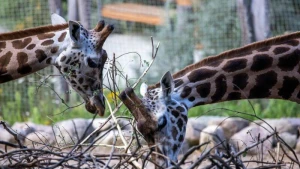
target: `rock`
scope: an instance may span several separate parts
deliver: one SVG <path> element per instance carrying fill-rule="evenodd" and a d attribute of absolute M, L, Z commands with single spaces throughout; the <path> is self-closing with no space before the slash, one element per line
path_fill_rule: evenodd
<path fill-rule="evenodd" d="M 123 142 L 118 132 L 118 130 L 113 130 L 108 132 L 103 132 L 95 139 L 100 139 L 94 144 L 100 146 L 94 149 L 93 152 L 105 152 L 107 153 L 111 151 L 112 149 L 112 145 L 119 146 L 124 146 Z M 129 143 L 131 139 L 133 134 L 132 131 L 124 130 L 123 129 L 122 134 L 127 143 Z M 130 148 L 131 150 L 135 150 L 136 149 L 138 144 L 137 143 L 136 139 L 134 139 L 133 143 L 132 143 Z M 147 143 L 144 139 L 140 138 L 139 137 L 139 141 L 141 145 L 147 145 Z M 116 147 L 115 152 L 120 152 Z"/>
<path fill-rule="evenodd" d="M 297 126 L 292 124 L 289 119 L 265 119 L 265 123 L 261 121 L 254 121 L 256 122 L 260 124 L 261 124 L 261 126 L 266 128 L 269 132 L 272 132 L 276 129 L 278 133 L 282 133 L 287 132 L 293 134 L 297 134 L 298 130 L 297 131 Z"/>
<path fill-rule="evenodd" d="M 18 133 L 18 138 L 23 142 L 24 142 L 27 135 L 34 132 L 42 131 L 51 132 L 52 130 L 50 126 L 43 125 L 37 124 L 35 124 L 31 122 L 16 122 L 12 127 L 12 129 Z M 16 142 L 14 139 L 11 141 Z"/>
<path fill-rule="evenodd" d="M 35 124 L 31 122 L 16 122 L 12 127 L 12 129 L 18 133 L 18 138 L 22 141 L 24 142 L 25 140 L 25 138 L 28 134 L 33 132 L 36 131 L 35 126 Z"/>
<path fill-rule="evenodd" d="M 10 142 L 12 142 L 10 141 L 14 139 L 12 135 L 5 130 L 1 124 L 0 127 L 0 141 Z M 0 144 L 0 150 L 5 150 L 5 146 L 4 144 Z"/>
<path fill-rule="evenodd" d="M 41 131 L 39 132 L 34 132 L 27 135 L 24 144 L 25 146 L 34 147 L 36 148 L 39 147 L 46 145 L 52 145 L 55 141 L 54 133 L 52 132 Z"/>
<path fill-rule="evenodd" d="M 209 150 L 223 141 L 226 140 L 223 129 L 219 126 L 215 125 L 211 125 L 204 128 L 200 134 L 200 139 L 199 144 L 202 144 L 208 141 L 210 141 L 211 142 L 207 145 L 209 146 L 203 146 L 199 149 L 203 151 L 207 151 Z M 218 149 L 222 149 L 223 148 L 222 144 L 217 147 Z"/>
<path fill-rule="evenodd" d="M 188 120 L 186 131 L 185 140 L 189 143 L 189 147 L 190 146 L 198 145 L 199 144 L 200 132 L 206 127 L 207 127 L 210 122 L 211 121 L 218 120 L 222 120 L 226 118 L 227 117 L 217 116 L 200 116 L 202 117 L 190 118 Z"/>
<path fill-rule="evenodd" d="M 53 126 L 53 128 L 57 142 L 60 146 L 65 145 L 76 144 L 80 138 L 81 139 L 87 137 L 87 136 L 94 131 L 93 125 L 90 125 L 90 120 L 78 118 L 75 119 L 62 121 L 57 123 Z M 92 141 L 95 138 L 93 137 L 87 140 L 88 143 Z"/>
<path fill-rule="evenodd" d="M 114 139 L 116 139 L 115 146 L 124 146 L 120 136 L 119 135 L 117 128 L 114 128 L 114 130 L 108 132 L 106 131 L 112 128 L 112 127 L 116 127 L 116 126 L 113 120 L 106 122 L 107 120 L 107 119 L 102 118 L 98 118 L 94 120 L 93 124 L 94 128 L 97 128 L 105 122 L 107 123 L 101 128 L 100 133 L 96 139 L 100 139 L 94 144 L 99 145 L 93 151 L 93 152 L 110 153 L 113 147 L 109 146 L 104 146 L 107 145 L 113 145 L 114 143 Z M 129 120 L 125 119 L 117 119 L 122 131 L 122 134 L 128 143 L 129 143 L 132 136 L 132 127 Z M 131 149 L 135 147 L 137 143 L 133 141 Z M 143 143 L 141 144 L 146 144 L 145 140 L 141 139 L 139 140 Z M 113 151 L 118 152 L 119 148 L 118 150 L 117 148 Z"/>
<path fill-rule="evenodd" d="M 118 130 L 113 130 L 105 134 L 104 132 L 100 134 L 99 138 L 102 138 L 97 141 L 98 144 L 102 144 L 113 145 L 114 143 L 114 139 L 116 140 L 115 145 L 118 146 L 123 146 L 123 143 L 120 136 L 118 132 Z M 131 139 L 133 135 L 133 132 L 131 131 L 124 130 L 123 129 L 122 134 L 124 138 L 127 142 L 128 144 Z M 140 144 L 145 145 L 147 145 L 147 142 L 143 139 L 139 138 Z"/>
<path fill-rule="evenodd" d="M 289 147 L 294 148 L 296 147 L 297 141 L 297 135 L 291 134 L 287 132 L 283 132 L 285 133 L 280 133 L 279 135 L 280 137 Z"/>
<path fill-rule="evenodd" d="M 211 124 L 215 125 L 219 125 L 224 131 L 225 136 L 228 141 L 233 135 L 241 130 L 246 127 L 249 126 L 249 121 L 241 118 L 228 118 L 226 119 L 218 119 L 212 120 L 209 122 L 210 126 Z"/>
<path fill-rule="evenodd" d="M 219 120 L 223 120 L 229 117 L 219 116 L 200 116 L 202 117 L 193 118 L 189 118 L 189 120 L 191 119 L 195 119 L 193 120 L 197 121 L 198 124 L 202 124 L 206 126 L 208 126 L 212 121 Z"/>
<path fill-rule="evenodd" d="M 113 120 L 109 120 L 110 121 L 106 122 L 107 120 L 106 118 L 96 118 L 95 120 L 94 118 L 93 124 L 93 128 L 95 128 L 95 129 L 102 125 L 103 123 L 107 122 L 106 123 L 101 129 L 100 131 L 105 131 L 109 129 L 114 126 L 115 126 L 114 122 Z M 122 130 L 132 130 L 132 128 L 130 122 L 126 119 L 116 119 L 118 120 L 118 124 L 119 124 Z M 89 120 L 92 121 L 92 119 Z"/>
<path fill-rule="evenodd" d="M 284 120 L 288 120 L 290 124 L 294 125 L 295 126 L 300 127 L 300 118 L 281 118 Z"/>
<path fill-rule="evenodd" d="M 207 126 L 203 124 L 199 120 L 194 118 L 190 118 L 188 121 L 186 131 L 185 140 L 190 146 L 197 145 L 198 145 L 200 136 L 200 132 Z"/>
<path fill-rule="evenodd" d="M 300 128 L 300 118 L 281 118 L 287 120 L 288 120 L 289 123 L 293 126 L 298 129 Z M 299 134 L 299 129 L 298 132 Z"/>
<path fill-rule="evenodd" d="M 113 145 L 114 141 L 114 139 L 116 139 L 115 146 L 122 146 L 122 141 L 118 136 L 118 131 L 116 130 L 111 130 L 113 131 L 105 132 L 101 132 L 99 136 L 95 139 L 97 140 L 95 143 L 96 147 L 92 150 L 92 153 L 108 154 L 113 150 L 111 145 Z M 113 151 L 116 152 L 116 150 Z"/>
<path fill-rule="evenodd" d="M 270 134 L 268 131 L 261 127 L 256 125 L 250 125 L 232 136 L 230 140 L 230 141 L 234 146 L 236 149 L 237 150 L 243 150 L 243 149 L 252 145 L 257 142 L 258 136 L 259 134 L 260 140 L 265 138 L 266 137 Z M 270 138 L 264 142 L 263 145 L 263 152 L 266 152 L 272 148 L 273 140 L 273 138 Z M 256 146 L 251 149 L 247 151 L 247 154 L 251 154 L 254 155 L 258 153 L 261 153 L 261 146 Z"/>
<path fill-rule="evenodd" d="M 132 131 L 133 129 L 131 124 L 129 120 L 125 119 L 118 119 L 118 123 L 120 126 L 122 131 L 123 130 L 128 130 Z"/>
<path fill-rule="evenodd" d="M 113 130 L 109 132 L 108 133 L 104 132 L 101 133 L 99 137 L 100 139 L 95 143 L 98 144 L 102 144 L 111 145 L 122 146 L 123 144 L 123 143 L 120 136 L 119 135 L 118 130 Z M 129 141 L 131 136 L 132 135 L 128 132 L 122 132 L 122 134 L 126 141 Z M 115 145 L 114 143 L 115 141 Z"/>
<path fill-rule="evenodd" d="M 94 118 L 93 124 L 92 124 L 95 129 L 102 125 L 102 124 L 106 122 L 106 124 L 102 127 L 100 131 L 105 131 L 109 129 L 113 126 L 113 122 L 111 121 L 105 122 L 108 120 L 105 118 L 96 118 L 95 120 Z M 90 119 L 89 122 L 92 122 L 92 119 Z"/>
<path fill-rule="evenodd" d="M 1 132 L 0 136 L 0 140 L 3 141 L 9 142 L 9 141 L 13 140 L 13 136 L 8 132 L 4 129 L 2 125 L 0 125 L 0 134 Z"/>
<path fill-rule="evenodd" d="M 300 153 L 300 138 L 298 138 L 297 141 L 296 145 L 295 150 L 296 153 Z"/>

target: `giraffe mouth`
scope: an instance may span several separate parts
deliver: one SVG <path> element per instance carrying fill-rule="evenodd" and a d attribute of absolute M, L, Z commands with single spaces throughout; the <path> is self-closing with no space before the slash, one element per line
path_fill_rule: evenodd
<path fill-rule="evenodd" d="M 103 116 L 105 112 L 105 100 L 103 99 L 103 95 L 101 94 L 98 95 L 90 97 L 90 99 L 86 101 L 85 108 L 86 106 L 86 110 L 93 114 L 97 114 L 96 113 L 100 116 Z"/>

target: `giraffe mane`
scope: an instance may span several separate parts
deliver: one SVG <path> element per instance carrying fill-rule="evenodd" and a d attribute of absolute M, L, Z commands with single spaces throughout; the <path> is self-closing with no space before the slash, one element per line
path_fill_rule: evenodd
<path fill-rule="evenodd" d="M 0 41 L 11 40 L 23 38 L 30 36 L 32 36 L 44 33 L 56 31 L 62 30 L 68 28 L 68 23 L 64 23 L 66 24 L 50 25 L 43 26 L 32 28 L 26 29 L 18 31 L 11 32 L 5 33 L 1 33 L 0 36 Z"/>
<path fill-rule="evenodd" d="M 172 77 L 175 79 L 179 78 L 185 75 L 193 70 L 197 69 L 203 66 L 207 66 L 213 63 L 221 60 L 228 59 L 240 56 L 248 53 L 251 51 L 255 50 L 272 45 L 277 44 L 279 44 L 285 42 L 294 38 L 300 38 L 300 31 L 289 34 L 275 37 L 271 38 L 270 38 L 266 40 L 252 43 L 248 45 L 238 48 L 226 51 L 214 56 L 209 56 L 196 63 L 192 64 L 173 74 Z M 154 89 L 160 87 L 160 83 L 156 83 L 156 84 L 149 86 L 148 89 Z"/>

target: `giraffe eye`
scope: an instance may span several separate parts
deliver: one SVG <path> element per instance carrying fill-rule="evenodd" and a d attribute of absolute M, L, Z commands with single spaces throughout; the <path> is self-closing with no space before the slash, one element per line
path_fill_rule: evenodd
<path fill-rule="evenodd" d="M 161 130 L 166 126 L 167 122 L 166 118 L 164 115 L 163 117 L 159 119 L 158 123 L 158 127 L 157 130 L 160 131 Z"/>

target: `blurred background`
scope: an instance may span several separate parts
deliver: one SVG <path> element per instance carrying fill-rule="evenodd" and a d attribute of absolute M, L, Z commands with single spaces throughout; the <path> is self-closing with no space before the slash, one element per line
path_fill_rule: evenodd
<path fill-rule="evenodd" d="M 192 63 L 197 62 L 202 58 L 267 38 L 300 30 L 300 0 L 228 0 L 224 1 L 216 0 L 13 0 L 0 0 L 0 32 L 15 31 L 43 25 L 51 24 L 50 14 L 56 12 L 68 20 L 78 20 L 87 28 L 93 28 L 99 20 L 103 19 L 107 23 L 114 24 L 115 30 L 105 43 L 104 48 L 108 53 L 110 59 L 115 55 L 123 73 L 132 83 L 139 76 L 149 63 L 152 54 L 151 35 L 156 43 L 161 42 L 156 61 L 143 81 L 149 84 L 158 82 L 162 75 L 169 70 L 173 73 Z M 52 66 L 39 72 L 18 80 L 6 83 L 0 85 L 0 118 L 11 123 L 18 121 L 31 121 L 37 123 L 49 124 L 55 121 L 69 118 L 80 117 L 88 118 L 93 117 L 81 106 L 75 106 L 82 102 L 78 96 L 66 86 L 62 78 L 47 78 L 48 75 L 57 73 Z M 300 116 L 298 112 L 300 108 L 296 103 L 278 100 L 252 100 L 251 104 L 247 101 L 236 101 L 198 107 L 191 110 L 188 116 L 212 115 L 232 115 L 232 111 L 227 111 L 216 109 L 220 107 L 242 112 L 255 112 L 261 117 L 283 117 Z M 112 98 L 114 94 L 109 89 L 104 89 L 108 99 Z M 125 86 L 124 79 L 119 79 L 120 91 Z M 64 112 L 67 107 L 62 102 L 75 107 Z M 60 97 L 55 94 L 58 93 Z"/>

